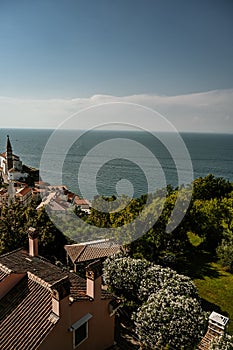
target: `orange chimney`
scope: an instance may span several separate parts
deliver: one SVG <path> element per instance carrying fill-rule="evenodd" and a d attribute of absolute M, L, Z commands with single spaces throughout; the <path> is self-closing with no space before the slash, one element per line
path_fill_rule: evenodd
<path fill-rule="evenodd" d="M 69 277 L 67 276 L 65 276 L 58 281 L 54 283 L 51 287 L 52 295 L 52 310 L 53 314 L 59 317 L 61 316 L 61 301 L 65 299 L 66 297 L 67 306 L 68 304 L 68 297 L 70 293 L 70 284 Z"/>
<path fill-rule="evenodd" d="M 86 267 L 86 295 L 93 299 L 100 299 L 101 297 L 102 274 L 102 264 L 100 260 L 97 261 L 90 264 Z"/>
<path fill-rule="evenodd" d="M 29 227 L 28 231 L 29 243 L 29 255 L 33 257 L 34 256 L 38 256 L 38 233 L 36 229 L 32 227 Z"/>

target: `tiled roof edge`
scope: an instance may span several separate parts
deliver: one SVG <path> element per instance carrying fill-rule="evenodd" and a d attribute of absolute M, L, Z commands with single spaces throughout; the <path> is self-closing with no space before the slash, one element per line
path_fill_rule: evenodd
<path fill-rule="evenodd" d="M 51 291 L 51 284 L 50 284 L 32 273 L 28 271 L 27 274 L 29 279 L 30 279 L 35 282 L 36 282 L 45 288 Z"/>
<path fill-rule="evenodd" d="M 4 265 L 0 263 L 0 269 L 4 272 L 8 274 L 12 273 L 14 271 L 8 268 Z"/>
<path fill-rule="evenodd" d="M 69 276 L 67 275 L 63 277 L 52 284 L 50 284 L 50 288 L 52 289 L 55 288 L 61 283 L 67 280 L 68 281 L 69 280 Z"/>
<path fill-rule="evenodd" d="M 76 258 L 75 257 L 74 263 L 79 259 L 82 254 L 83 254 L 87 247 L 87 245 L 85 245 L 81 252 L 80 252 Z"/>
<path fill-rule="evenodd" d="M 3 257 L 10 255 L 18 251 L 23 250 L 23 248 L 21 247 L 19 248 L 18 248 L 14 250 L 1 255 L 0 254 L 0 258 Z"/>

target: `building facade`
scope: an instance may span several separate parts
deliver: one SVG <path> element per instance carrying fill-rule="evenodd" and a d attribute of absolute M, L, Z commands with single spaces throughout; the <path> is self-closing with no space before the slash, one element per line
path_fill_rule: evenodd
<path fill-rule="evenodd" d="M 114 300 L 113 295 L 102 289 L 100 264 L 96 262 L 88 266 L 86 272 L 86 280 L 76 274 L 59 268 L 38 255 L 38 239 L 35 229 L 29 228 L 29 252 L 20 249 L 4 255 L 0 256 L 0 345 L 0 349 L 45 350 L 106 350 L 114 344 L 114 314 L 111 307 Z"/>

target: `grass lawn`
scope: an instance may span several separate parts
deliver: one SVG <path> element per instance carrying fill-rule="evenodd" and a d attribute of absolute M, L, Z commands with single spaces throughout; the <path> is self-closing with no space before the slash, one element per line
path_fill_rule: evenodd
<path fill-rule="evenodd" d="M 233 335 L 233 274 L 224 271 L 219 264 L 215 263 L 210 263 L 211 267 L 218 273 L 218 277 L 213 277 L 205 276 L 200 279 L 194 279 L 194 282 L 198 289 L 200 295 L 203 300 L 203 307 L 211 311 L 215 311 L 227 316 L 230 319 L 228 325 L 228 332 Z"/>
<path fill-rule="evenodd" d="M 199 294 L 203 301 L 203 308 L 208 311 L 215 311 L 229 317 L 228 332 L 233 335 L 233 274 L 226 272 L 215 260 L 211 254 L 202 250 L 201 247 L 202 240 L 190 231 L 188 235 L 193 247 L 189 254 L 187 259 L 182 267 L 183 272 L 191 277 L 198 289 Z"/>

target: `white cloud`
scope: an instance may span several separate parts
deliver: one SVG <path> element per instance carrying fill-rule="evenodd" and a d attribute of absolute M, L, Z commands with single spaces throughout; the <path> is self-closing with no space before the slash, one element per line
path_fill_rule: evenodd
<path fill-rule="evenodd" d="M 0 97 L 0 115 L 1 127 L 20 127 L 43 128 L 55 128 L 71 115 L 85 108 L 101 104 L 108 103 L 121 102 L 125 104 L 130 103 L 138 104 L 146 107 L 151 108 L 160 113 L 176 127 L 180 131 L 196 131 L 233 132 L 233 89 L 226 90 L 217 90 L 199 93 L 185 94 L 187 95 L 167 96 L 151 95 L 143 94 L 119 97 L 108 95 L 95 95 L 89 98 L 57 99 L 24 99 L 5 97 Z M 106 121 L 113 122 L 117 122 L 117 113 L 111 113 L 106 117 Z M 88 127 L 85 123 L 85 114 L 78 121 L 78 126 L 83 129 Z M 146 118 L 146 114 L 141 111 L 140 118 Z M 156 127 L 148 123 L 148 128 Z M 98 119 L 98 113 L 92 116 Z"/>

